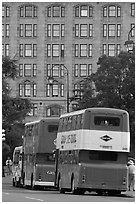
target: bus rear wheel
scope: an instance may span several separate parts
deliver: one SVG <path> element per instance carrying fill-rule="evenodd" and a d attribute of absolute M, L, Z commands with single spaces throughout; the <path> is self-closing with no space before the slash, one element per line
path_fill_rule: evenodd
<path fill-rule="evenodd" d="M 31 176 L 31 189 L 34 190 L 36 186 L 33 184 L 33 173 Z"/>
<path fill-rule="evenodd" d="M 65 193 L 65 189 L 61 188 L 61 178 L 59 178 L 58 183 L 58 188 L 60 192 L 61 193 Z"/>

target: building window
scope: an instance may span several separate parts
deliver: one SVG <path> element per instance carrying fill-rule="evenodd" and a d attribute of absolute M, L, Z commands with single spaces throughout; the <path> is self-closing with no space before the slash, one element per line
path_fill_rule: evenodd
<path fill-rule="evenodd" d="M 37 45 L 35 44 L 33 44 L 33 57 L 37 57 Z"/>
<path fill-rule="evenodd" d="M 103 55 L 107 55 L 107 45 L 105 44 L 103 44 Z"/>
<path fill-rule="evenodd" d="M 134 27 L 135 27 L 135 24 L 131 24 L 131 29 L 133 30 L 131 31 L 131 37 L 135 37 L 135 28 Z M 132 28 L 133 28 L 133 29 Z"/>
<path fill-rule="evenodd" d="M 54 66 L 52 69 L 52 76 L 55 77 L 59 77 L 59 67 L 58 66 Z"/>
<path fill-rule="evenodd" d="M 91 24 L 89 24 L 89 37 L 92 37 L 93 35 L 93 25 Z"/>
<path fill-rule="evenodd" d="M 79 24 L 75 24 L 75 37 L 79 37 Z"/>
<path fill-rule="evenodd" d="M 19 56 L 22 57 L 23 57 L 23 44 L 20 44 L 19 47 Z"/>
<path fill-rule="evenodd" d="M 35 6 L 31 6 L 27 5 L 29 6 L 21 6 L 20 9 L 20 17 L 37 17 L 37 7 Z"/>
<path fill-rule="evenodd" d="M 80 9 L 80 16 L 83 17 L 87 17 L 88 15 L 88 6 L 81 6 Z"/>
<path fill-rule="evenodd" d="M 109 44 L 108 47 L 108 56 L 115 56 L 115 44 Z"/>
<path fill-rule="evenodd" d="M 88 29 L 87 24 L 81 24 L 80 27 L 80 37 L 87 37 L 88 31 Z"/>
<path fill-rule="evenodd" d="M 92 64 L 88 64 L 88 75 L 91 75 L 93 72 L 92 68 Z"/>
<path fill-rule="evenodd" d="M 75 57 L 78 57 L 79 55 L 79 45 L 77 44 L 75 44 Z"/>
<path fill-rule="evenodd" d="M 54 6 L 52 7 L 53 11 L 52 10 L 53 13 L 53 17 L 60 17 L 60 7 L 58 6 Z"/>
<path fill-rule="evenodd" d="M 23 85 L 21 84 L 19 84 L 19 95 L 20 97 L 23 96 Z"/>
<path fill-rule="evenodd" d="M 23 75 L 23 64 L 19 64 L 19 76 L 22 77 Z"/>
<path fill-rule="evenodd" d="M 36 84 L 33 84 L 33 97 L 36 97 L 37 92 L 37 88 Z"/>
<path fill-rule="evenodd" d="M 26 24 L 25 27 L 25 37 L 32 37 L 32 24 Z"/>
<path fill-rule="evenodd" d="M 25 6 L 25 17 L 32 17 L 32 13 L 33 15 L 32 10 L 32 6 Z"/>
<path fill-rule="evenodd" d="M 47 57 L 51 57 L 51 44 L 48 44 L 47 47 Z"/>
<path fill-rule="evenodd" d="M 87 44 L 81 44 L 80 47 L 80 57 L 87 57 Z"/>
<path fill-rule="evenodd" d="M 52 87 L 52 97 L 58 97 L 59 95 L 59 85 L 57 84 L 53 84 Z"/>
<path fill-rule="evenodd" d="M 47 116 L 50 117 L 59 117 L 61 113 L 61 108 L 57 106 L 55 106 L 47 108 Z"/>
<path fill-rule="evenodd" d="M 103 37 L 107 37 L 107 24 L 103 24 Z"/>
<path fill-rule="evenodd" d="M 28 76 L 26 77 L 31 76 L 31 64 L 25 64 L 24 67 L 24 76 Z"/>
<path fill-rule="evenodd" d="M 9 44 L 6 44 L 5 47 L 5 56 L 9 56 Z"/>
<path fill-rule="evenodd" d="M 10 15 L 10 7 L 6 7 L 6 17 L 9 17 Z"/>
<path fill-rule="evenodd" d="M 80 67 L 80 77 L 86 77 L 87 75 L 87 64 L 81 64 Z"/>
<path fill-rule="evenodd" d="M 117 6 L 107 6 L 103 8 L 103 17 L 121 17 L 121 7 Z"/>
<path fill-rule="evenodd" d="M 131 3 L 131 16 L 133 16 L 134 18 L 135 14 L 135 3 Z"/>
<path fill-rule="evenodd" d="M 31 96 L 31 85 L 29 84 L 24 84 L 24 96 L 29 97 Z"/>
<path fill-rule="evenodd" d="M 80 6 L 76 6 L 75 9 L 75 17 L 92 17 L 93 15 L 93 10 L 92 6 L 82 5 Z"/>
<path fill-rule="evenodd" d="M 103 37 L 107 37 L 107 32 L 108 34 L 108 37 L 117 37 L 115 36 L 120 37 L 121 35 L 121 24 L 116 24 L 118 25 L 114 24 L 110 24 L 106 25 L 108 24 L 103 24 Z M 116 29 L 117 27 L 117 31 Z M 108 32 L 107 31 L 108 29 Z"/>
<path fill-rule="evenodd" d="M 4 37 L 4 24 L 2 24 L 2 37 Z"/>
<path fill-rule="evenodd" d="M 65 7 L 61 6 L 51 6 L 53 7 L 48 7 L 47 10 L 47 16 L 49 17 L 53 16 L 51 17 L 65 17 Z"/>
<path fill-rule="evenodd" d="M 109 6 L 108 9 L 108 16 L 111 17 L 115 17 L 116 15 L 116 7 L 114 6 Z"/>
<path fill-rule="evenodd" d="M 77 63 L 76 65 L 75 63 L 74 70 L 74 77 L 78 77 L 79 68 Z"/>
<path fill-rule="evenodd" d="M 52 34 L 53 32 L 53 37 L 59 37 L 60 35 L 60 25 L 58 24 L 53 24 L 53 30 Z"/>
<path fill-rule="evenodd" d="M 64 58 L 65 49 L 64 44 L 61 44 L 61 58 Z"/>
<path fill-rule="evenodd" d="M 115 54 L 119 55 L 121 50 L 121 48 L 120 44 L 117 44 L 117 53 Z"/>
<path fill-rule="evenodd" d="M 47 16 L 50 17 L 51 17 L 51 7 L 48 7 L 47 10 Z"/>
<path fill-rule="evenodd" d="M 92 57 L 92 44 L 89 44 L 88 55 L 90 57 Z"/>
<path fill-rule="evenodd" d="M 33 27 L 33 37 L 36 37 L 37 35 L 37 24 L 34 24 Z"/>
<path fill-rule="evenodd" d="M 25 44 L 25 57 L 31 57 L 32 55 L 32 44 Z"/>
<path fill-rule="evenodd" d="M 60 96 L 63 97 L 64 97 L 64 84 L 61 84 L 60 87 Z"/>
<path fill-rule="evenodd" d="M 32 110 L 32 114 L 33 116 L 37 116 L 38 112 L 38 105 L 39 104 L 35 103 L 31 105 L 33 106 Z"/>
<path fill-rule="evenodd" d="M 48 24 L 47 27 L 47 37 L 51 37 L 51 24 Z"/>
<path fill-rule="evenodd" d="M 52 47 L 52 56 L 55 57 L 59 57 L 59 44 L 53 44 Z"/>
<path fill-rule="evenodd" d="M 108 27 L 108 36 L 111 37 L 115 37 L 115 24 L 109 24 Z"/>
<path fill-rule="evenodd" d="M 6 24 L 6 37 L 9 37 L 9 24 Z"/>
<path fill-rule="evenodd" d="M 10 17 L 10 7 L 6 6 L 2 6 L 2 17 Z"/>
<path fill-rule="evenodd" d="M 61 37 L 64 37 L 65 35 L 65 25 L 63 24 L 61 24 Z"/>
<path fill-rule="evenodd" d="M 121 24 L 117 24 L 117 37 L 120 37 L 121 35 Z"/>
<path fill-rule="evenodd" d="M 19 33 L 20 37 L 23 37 L 23 24 L 20 24 L 20 35 Z"/>
<path fill-rule="evenodd" d="M 33 76 L 36 77 L 37 73 L 37 64 L 33 64 Z"/>

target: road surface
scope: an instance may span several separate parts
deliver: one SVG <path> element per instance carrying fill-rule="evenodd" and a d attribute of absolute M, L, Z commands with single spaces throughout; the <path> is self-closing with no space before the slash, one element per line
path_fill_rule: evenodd
<path fill-rule="evenodd" d="M 53 190 L 31 190 L 23 188 L 17 188 L 12 186 L 12 184 L 11 180 L 12 180 L 11 176 L 7 176 L 2 178 L 2 202 L 135 202 L 135 192 L 131 191 L 129 193 L 129 191 L 118 196 L 99 196 L 95 193 L 88 193 L 88 192 L 83 195 L 72 195 L 71 193 L 61 194 L 60 195 L 59 191 Z"/>

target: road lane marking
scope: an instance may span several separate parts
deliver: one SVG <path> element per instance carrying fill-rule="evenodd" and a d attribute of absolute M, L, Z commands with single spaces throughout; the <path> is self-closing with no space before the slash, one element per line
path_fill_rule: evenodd
<path fill-rule="evenodd" d="M 43 202 L 44 200 L 39 199 L 30 197 L 26 197 L 24 198 L 31 199 Z"/>

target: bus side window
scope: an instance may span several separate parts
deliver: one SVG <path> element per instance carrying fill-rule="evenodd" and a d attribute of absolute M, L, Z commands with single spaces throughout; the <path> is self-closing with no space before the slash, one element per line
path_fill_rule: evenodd
<path fill-rule="evenodd" d="M 63 128 L 63 119 L 62 117 L 59 121 L 59 127 L 58 131 L 61 132 L 62 132 Z"/>
<path fill-rule="evenodd" d="M 73 115 L 72 118 L 72 130 L 75 130 L 76 128 L 76 115 Z"/>
<path fill-rule="evenodd" d="M 63 131 L 66 131 L 67 129 L 67 122 L 68 124 L 67 120 L 69 119 L 65 118 L 64 117 L 63 129 Z"/>
<path fill-rule="evenodd" d="M 72 116 L 68 117 L 68 121 L 67 130 L 71 130 L 72 128 L 72 117 L 70 117 Z"/>
<path fill-rule="evenodd" d="M 77 124 L 76 129 L 81 129 L 82 122 L 81 124 L 82 120 L 82 114 L 78 114 L 80 115 L 77 115 Z"/>

